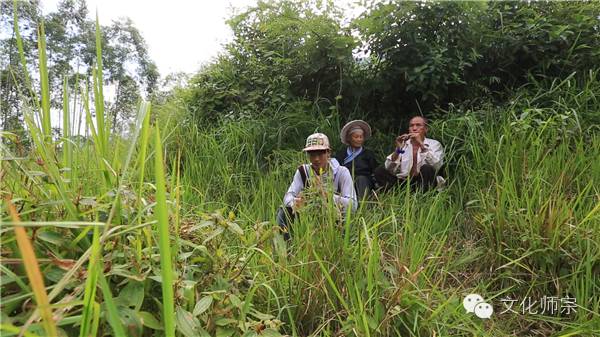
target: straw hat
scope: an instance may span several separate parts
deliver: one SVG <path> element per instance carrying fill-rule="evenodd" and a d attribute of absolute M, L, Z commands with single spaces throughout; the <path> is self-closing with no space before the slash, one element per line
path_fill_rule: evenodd
<path fill-rule="evenodd" d="M 342 129 L 340 133 L 340 138 L 342 143 L 349 146 L 348 140 L 349 136 L 355 131 L 361 129 L 363 130 L 365 140 L 371 136 L 371 129 L 368 123 L 362 120 L 353 120 L 355 121 L 348 122 Z"/>

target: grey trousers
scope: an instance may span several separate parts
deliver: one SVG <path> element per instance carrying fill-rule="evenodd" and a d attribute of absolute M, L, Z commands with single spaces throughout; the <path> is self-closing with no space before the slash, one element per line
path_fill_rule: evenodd
<path fill-rule="evenodd" d="M 290 239 L 290 232 L 291 228 L 290 225 L 294 220 L 296 216 L 291 207 L 283 207 L 283 206 L 278 209 L 276 216 L 276 221 L 279 226 L 284 238 L 286 241 Z"/>
<path fill-rule="evenodd" d="M 370 176 L 358 175 L 360 176 L 355 176 L 355 186 L 357 194 L 357 198 L 359 202 L 370 195 L 373 188 L 373 184 L 372 180 Z"/>

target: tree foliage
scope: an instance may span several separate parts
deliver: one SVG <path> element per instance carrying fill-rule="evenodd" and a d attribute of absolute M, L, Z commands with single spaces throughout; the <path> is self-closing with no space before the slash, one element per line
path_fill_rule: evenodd
<path fill-rule="evenodd" d="M 0 115 L 3 129 L 16 131 L 23 129 L 22 114 L 19 112 L 21 104 L 21 98 L 18 93 L 17 84 L 26 82 L 26 75 L 24 70 L 20 65 L 19 57 L 14 34 L 5 33 L 13 31 L 13 4 L 9 1 L 0 1 L 0 31 L 2 32 L 0 44 Z M 28 62 L 35 64 L 37 60 L 35 56 L 37 45 L 35 37 L 37 27 L 36 23 L 41 15 L 39 1 L 23 1 L 16 4 L 19 12 L 19 17 L 23 24 L 20 25 L 20 30 L 23 37 L 23 48 Z"/>
<path fill-rule="evenodd" d="M 224 115 L 242 116 L 253 115 L 255 111 L 267 114 L 278 109 L 283 105 L 298 99 L 314 100 L 322 97 L 333 103 L 342 91 L 342 80 L 346 71 L 353 64 L 352 49 L 356 43 L 347 29 L 343 29 L 340 24 L 342 15 L 331 2 L 311 1 L 300 2 L 296 1 L 267 2 L 259 1 L 257 6 L 233 17 L 228 22 L 234 34 L 234 40 L 226 46 L 226 53 L 201 71 L 191 80 L 189 99 L 189 107 L 192 114 L 205 118 L 214 119 Z"/>
<path fill-rule="evenodd" d="M 56 11 L 45 15 L 41 13 L 39 1 L 17 1 L 18 23 L 24 42 L 24 50 L 27 62 L 35 68 L 37 59 L 37 27 L 43 20 L 46 34 L 51 98 L 51 103 L 54 109 L 61 109 L 63 79 L 67 78 L 71 88 L 78 91 L 91 83 L 92 71 L 96 58 L 95 31 L 95 18 L 91 18 L 84 0 L 63 0 L 58 3 Z M 114 126 L 126 124 L 135 112 L 135 106 L 144 93 L 149 96 L 157 88 L 158 72 L 155 64 L 149 57 L 145 41 L 130 19 L 124 18 L 102 27 L 103 63 L 105 85 L 114 86 L 116 94 L 114 101 L 108 108 L 108 112 L 113 118 Z M 24 92 L 23 70 L 20 63 L 13 28 L 14 22 L 13 1 L 2 1 L 2 24 L 1 28 L 4 38 L 0 42 L 2 53 L 2 123 L 5 130 L 14 130 L 22 121 L 20 100 L 24 98 L 17 91 Z M 74 83 L 79 83 L 80 87 L 76 89 Z M 116 119 L 126 122 L 117 124 Z"/>
<path fill-rule="evenodd" d="M 345 117 L 366 115 L 381 126 L 393 125 L 407 116 L 419 113 L 430 114 L 458 104 L 476 105 L 485 100 L 503 100 L 510 96 L 513 90 L 533 79 L 540 80 L 553 77 L 564 78 L 574 72 L 581 75 L 595 68 L 600 55 L 600 4 L 596 2 L 459 2 L 403 1 L 371 2 L 363 13 L 347 25 L 343 21 L 344 14 L 329 1 L 283 1 L 258 2 L 254 7 L 229 19 L 235 39 L 227 45 L 226 52 L 195 75 L 185 93 L 187 105 L 191 116 L 216 120 L 224 116 L 267 116 L 290 103 L 300 100 L 306 101 L 308 110 L 333 108 Z"/>
<path fill-rule="evenodd" d="M 450 103 L 460 103 L 466 100 L 475 100 L 492 94 L 497 95 L 526 83 L 530 76 L 540 78 L 552 76 L 565 77 L 574 72 L 582 72 L 597 66 L 595 62 L 600 54 L 600 5 L 596 2 L 488 2 L 406 2 L 374 3 L 355 23 L 355 27 L 361 32 L 370 53 L 367 70 L 375 79 L 369 89 L 374 91 L 374 99 L 381 102 L 378 114 L 392 113 L 400 115 L 414 113 L 419 108 L 430 112 L 435 106 L 445 107 Z"/>

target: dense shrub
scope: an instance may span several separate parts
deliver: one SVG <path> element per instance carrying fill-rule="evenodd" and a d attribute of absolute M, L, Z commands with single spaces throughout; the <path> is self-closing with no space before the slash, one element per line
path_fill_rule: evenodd
<path fill-rule="evenodd" d="M 191 114 L 202 119 L 213 120 L 223 117 L 257 117 L 263 115 L 273 115 L 284 104 L 300 100 L 312 101 L 322 97 L 329 100 L 323 106 L 328 107 L 335 104 L 336 97 L 341 94 L 342 87 L 341 82 L 346 68 L 351 67 L 354 39 L 340 25 L 340 13 L 331 5 L 321 5 L 312 1 L 299 2 L 293 1 L 283 1 L 279 3 L 260 1 L 255 7 L 228 20 L 234 34 L 234 41 L 227 46 L 227 52 L 202 70 L 191 80 L 187 101 Z"/>
<path fill-rule="evenodd" d="M 222 56 L 199 72 L 190 83 L 186 97 L 190 114 L 198 118 L 215 121 L 222 117 L 255 117 L 272 115 L 285 104 L 299 100 L 314 102 L 311 111 L 335 110 L 345 119 L 357 116 L 367 116 L 379 126 L 390 128 L 407 117 L 419 113 L 430 114 L 439 108 L 446 110 L 451 104 L 477 106 L 491 97 L 501 103 L 516 88 L 528 82 L 552 78 L 565 78 L 573 73 L 579 78 L 595 67 L 600 55 L 600 3 L 593 2 L 374 2 L 358 18 L 347 24 L 333 4 L 314 1 L 293 2 L 289 1 L 260 2 L 255 7 L 229 20 L 235 37 Z"/>
<path fill-rule="evenodd" d="M 477 103 L 487 96 L 503 99 L 513 89 L 531 80 L 549 77 L 565 77 L 574 72 L 582 73 L 595 68 L 600 52 L 600 4 L 592 2 L 488 2 L 406 2 L 376 3 L 354 23 L 364 38 L 370 53 L 364 72 L 373 78 L 365 90 L 373 92 L 362 94 L 370 99 L 361 101 L 361 107 L 376 116 L 385 115 L 403 116 L 420 110 L 426 113 L 437 107 L 446 108 L 449 103 L 459 104 L 468 101 Z"/>

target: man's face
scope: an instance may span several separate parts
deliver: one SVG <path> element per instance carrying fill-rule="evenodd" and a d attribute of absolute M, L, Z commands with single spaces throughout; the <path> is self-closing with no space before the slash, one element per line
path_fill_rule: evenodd
<path fill-rule="evenodd" d="M 409 132 L 412 133 L 416 133 L 420 135 L 422 139 L 424 139 L 426 135 L 427 131 L 427 126 L 424 118 L 420 117 L 415 117 L 410 120 L 409 125 Z"/>
<path fill-rule="evenodd" d="M 349 143 L 350 141 L 350 145 L 354 148 L 359 148 L 363 145 L 364 141 L 364 136 L 362 132 L 353 132 L 350 136 Z"/>
<path fill-rule="evenodd" d="M 325 171 L 326 170 L 328 165 L 329 155 L 330 155 L 329 150 L 317 150 L 313 151 L 307 151 L 312 168 L 317 172 L 321 170 Z"/>

